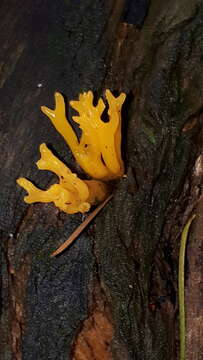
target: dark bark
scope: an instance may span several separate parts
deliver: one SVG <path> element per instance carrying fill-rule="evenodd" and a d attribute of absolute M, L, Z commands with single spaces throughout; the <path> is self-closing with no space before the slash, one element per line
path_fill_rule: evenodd
<path fill-rule="evenodd" d="M 26 1 L 22 6 L 15 0 L 1 2 L 0 36 L 1 40 L 1 107 L 0 111 L 1 121 L 0 163 L 1 167 L 0 225 L 1 231 L 1 291 L 0 356 L 2 360 L 19 359 L 33 360 L 54 359 L 147 359 L 178 359 L 178 310 L 177 287 L 178 251 L 183 224 L 194 210 L 201 215 L 202 151 L 203 56 L 203 6 L 199 0 L 173 0 L 169 3 L 156 1 L 79 1 Z M 29 206 L 23 202 L 24 191 L 16 186 L 16 177 L 25 176 L 44 189 L 56 179 L 50 172 L 38 171 L 34 164 L 39 157 L 39 145 L 45 141 L 64 162 L 84 177 L 62 139 L 39 109 L 41 105 L 54 106 L 54 91 L 61 91 L 69 100 L 76 99 L 79 93 L 91 89 L 99 97 L 106 87 L 118 93 L 125 91 L 128 96 L 123 109 L 123 154 L 127 176 L 114 183 L 114 197 L 88 229 L 77 239 L 71 247 L 57 258 L 50 258 L 50 254 L 61 244 L 82 220 L 81 215 L 65 215 L 50 204 L 36 204 Z M 187 359 L 202 359 L 201 329 L 203 304 L 202 291 L 203 276 L 201 260 L 202 242 L 201 217 L 198 215 L 189 240 L 187 255 L 186 299 L 187 305 Z M 73 112 L 68 108 L 69 118 Z"/>

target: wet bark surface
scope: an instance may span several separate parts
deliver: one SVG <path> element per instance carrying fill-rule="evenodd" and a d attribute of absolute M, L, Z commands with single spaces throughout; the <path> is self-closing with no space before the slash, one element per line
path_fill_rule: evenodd
<path fill-rule="evenodd" d="M 202 167 L 203 41 L 203 7 L 200 1 L 175 0 L 171 2 L 125 1 L 27 1 L 21 8 L 16 0 L 1 1 L 0 36 L 1 40 L 0 67 L 1 104 L 0 113 L 1 131 L 0 154 L 1 173 L 0 182 L 1 289 L 0 356 L 2 360 L 19 359 L 33 360 L 54 359 L 147 359 L 178 359 L 178 308 L 177 285 L 178 253 L 181 233 L 184 224 L 192 212 L 198 213 L 190 234 L 186 260 L 187 359 L 202 359 L 201 329 L 203 304 L 202 291 L 202 224 L 201 217 Z M 97 218 L 69 249 L 56 258 L 50 258 L 50 254 L 61 244 L 82 221 L 81 214 L 68 215 L 58 211 L 52 204 L 38 204 L 28 205 L 23 202 L 24 191 L 16 185 L 16 179 L 22 175 L 44 189 L 57 180 L 49 171 L 39 171 L 34 164 L 39 158 L 39 145 L 44 142 L 78 175 L 85 177 L 63 140 L 40 110 L 41 104 L 54 108 L 54 91 L 64 93 L 68 101 L 77 98 L 79 93 L 92 89 L 100 97 L 108 87 L 116 93 L 126 92 L 127 99 L 123 108 L 122 150 L 127 175 L 114 184 L 112 200 Z M 69 119 L 74 112 L 68 107 L 67 114 Z"/>

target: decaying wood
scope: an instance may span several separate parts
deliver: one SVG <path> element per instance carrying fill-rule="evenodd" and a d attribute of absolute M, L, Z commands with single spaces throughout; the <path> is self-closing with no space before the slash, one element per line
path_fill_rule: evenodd
<path fill-rule="evenodd" d="M 109 201 L 111 199 L 113 195 L 111 194 L 99 205 L 97 207 L 91 214 L 79 225 L 65 242 L 56 250 L 50 255 L 53 257 L 57 255 L 58 255 L 70 246 L 77 238 L 81 233 L 89 224 L 96 216 L 105 206 Z"/>
<path fill-rule="evenodd" d="M 181 232 L 189 216 L 195 211 L 197 216 L 189 237 L 186 262 L 187 360 L 202 360 L 203 272 L 202 267 L 202 168 L 203 46 L 203 8 L 200 0 L 144 1 L 101 1 L 97 0 L 71 1 L 26 1 L 21 7 L 18 0 L 2 1 L 0 5 L 1 14 L 0 31 L 1 44 L 0 63 L 1 108 L 0 113 L 1 130 L 0 153 L 1 176 L 0 180 L 1 290 L 0 353 L 1 360 L 22 359 L 30 360 L 73 359 L 178 360 L 178 307 L 177 284 L 178 255 Z M 39 109 L 41 105 L 54 106 L 54 91 L 60 91 L 70 100 L 76 99 L 79 93 L 91 89 L 100 97 L 107 87 L 116 93 L 126 92 L 127 98 L 123 110 L 122 148 L 127 176 L 117 181 L 113 187 L 113 198 L 95 220 L 67 250 L 54 259 L 49 255 L 65 241 L 82 221 L 81 214 L 68 215 L 58 211 L 52 204 L 26 205 L 23 201 L 24 191 L 16 186 L 16 177 L 25 176 L 44 189 L 56 180 L 51 172 L 37 170 L 34 164 L 39 158 L 39 145 L 45 141 L 62 160 L 81 177 L 87 176 L 78 167 L 62 139 Z M 73 111 L 67 107 L 67 117 L 73 116 Z"/>

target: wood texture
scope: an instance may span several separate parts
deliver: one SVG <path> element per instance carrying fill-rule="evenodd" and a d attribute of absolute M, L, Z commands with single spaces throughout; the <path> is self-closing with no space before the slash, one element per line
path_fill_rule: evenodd
<path fill-rule="evenodd" d="M 202 173 L 203 40 L 203 6 L 199 0 L 173 0 L 169 3 L 164 1 L 69 1 L 28 0 L 21 6 L 17 0 L 3 0 L 0 5 L 1 16 L 0 29 L 1 48 L 0 59 L 0 121 L 1 125 L 0 158 L 1 173 L 0 182 L 1 289 L 0 354 L 2 360 L 92 359 L 153 360 L 178 360 L 178 327 L 177 282 L 178 254 L 181 231 L 191 213 L 201 214 Z M 16 177 L 25 176 L 44 189 L 57 179 L 50 172 L 37 170 L 34 164 L 39 158 L 39 145 L 44 142 L 66 163 L 81 176 L 86 176 L 78 167 L 65 143 L 39 109 L 41 105 L 54 106 L 54 91 L 62 92 L 69 100 L 76 99 L 79 93 L 91 89 L 100 97 L 107 87 L 116 93 L 126 92 L 127 98 L 123 110 L 122 147 L 127 176 L 116 182 L 113 187 L 113 198 L 94 222 L 66 251 L 56 258 L 50 258 L 50 254 L 65 240 L 82 221 L 82 215 L 68 215 L 58 211 L 52 204 L 36 204 L 28 206 L 23 201 L 24 191 L 16 186 Z M 202 224 L 200 214 L 190 236 L 187 254 L 186 302 L 187 316 L 187 359 L 202 360 L 201 328 L 202 318 Z M 70 118 L 74 111 L 67 107 L 67 114 Z"/>

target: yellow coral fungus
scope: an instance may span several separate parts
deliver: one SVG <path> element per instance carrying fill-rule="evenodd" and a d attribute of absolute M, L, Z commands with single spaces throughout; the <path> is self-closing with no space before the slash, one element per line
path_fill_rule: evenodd
<path fill-rule="evenodd" d="M 53 154 L 46 146 L 44 143 L 40 145 L 41 158 L 37 163 L 38 168 L 42 170 L 49 170 L 55 173 L 59 178 L 59 184 L 54 184 L 47 190 L 40 190 L 28 180 L 24 178 L 18 178 L 17 183 L 25 189 L 29 193 L 24 199 L 26 203 L 41 202 L 53 202 L 61 210 L 67 213 L 72 214 L 78 212 L 84 213 L 88 211 L 91 205 L 104 200 L 107 196 L 109 192 L 106 184 L 100 181 L 94 180 L 88 180 L 84 181 L 78 178 L 77 175 L 72 173 L 69 168 L 58 159 Z"/>
<path fill-rule="evenodd" d="M 44 106 L 40 109 L 48 116 L 59 133 L 64 137 L 79 165 L 90 175 L 96 180 L 81 180 L 47 148 L 45 144 L 40 145 L 41 158 L 37 163 L 39 170 L 49 170 L 55 173 L 59 179 L 59 183 L 53 185 L 46 191 L 39 189 L 28 180 L 24 178 L 18 178 L 17 183 L 25 189 L 29 194 L 23 199 L 28 203 L 39 202 L 53 202 L 61 210 L 67 213 L 86 212 L 89 210 L 91 205 L 105 200 L 109 194 L 108 188 L 105 182 L 99 180 L 109 180 L 123 176 L 124 168 L 121 153 L 121 108 L 125 98 L 125 94 L 121 93 L 119 97 L 115 98 L 109 90 L 106 90 L 106 97 L 109 107 L 108 112 L 109 118 L 109 122 L 103 122 L 101 118 L 105 105 L 101 97 L 95 107 L 93 104 L 93 93 L 89 91 L 80 95 L 78 101 L 71 101 L 70 104 L 79 114 L 79 116 L 74 116 L 73 120 L 79 124 L 82 134 L 79 140 L 66 118 L 65 107 L 63 96 L 59 93 L 55 93 L 56 110 L 52 110 Z"/>
<path fill-rule="evenodd" d="M 105 105 L 102 99 L 100 98 L 96 106 L 93 105 L 93 95 L 92 90 L 79 95 L 79 101 L 71 101 L 70 104 L 79 114 L 79 116 L 74 116 L 73 119 L 79 126 L 82 131 L 81 137 L 79 140 L 66 118 L 65 107 L 63 96 L 59 93 L 55 93 L 55 99 L 56 105 L 54 111 L 44 106 L 41 108 L 44 114 L 48 116 L 59 133 L 64 137 L 79 165 L 91 176 L 96 179 L 110 180 L 122 176 L 124 172 L 124 168 L 121 153 L 121 108 L 126 96 L 123 92 L 116 99 L 109 90 L 106 90 L 106 97 L 109 107 L 108 112 L 109 118 L 109 122 L 104 122 L 100 119 L 105 108 Z"/>

